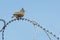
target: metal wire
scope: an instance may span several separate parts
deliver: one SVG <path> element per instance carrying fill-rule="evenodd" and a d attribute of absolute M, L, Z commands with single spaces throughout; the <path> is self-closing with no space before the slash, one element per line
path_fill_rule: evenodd
<path fill-rule="evenodd" d="M 49 39 L 50 40 L 51 40 L 51 39 L 48 33 L 44 30 L 46 29 L 44 28 L 38 24 L 36 21 L 32 20 L 34 25 L 35 25 L 39 27 L 40 26 L 42 30 L 43 28 L 44 31 L 47 35 Z"/>
<path fill-rule="evenodd" d="M 56 40 L 59 40 L 59 37 L 58 37 L 51 32 L 50 33 L 47 29 L 46 31 L 46 28 L 44 28 L 41 26 L 35 21 L 34 21 L 24 18 L 15 19 L 17 18 L 13 19 L 10 21 L 6 23 L 5 22 L 5 21 L 0 19 L 0 20 L 4 22 L 4 25 L 2 29 L 1 28 L 2 34 L 2 40 L 4 40 L 4 31 L 8 24 L 9 24 L 14 21 L 19 20 L 23 20 L 27 21 L 31 23 L 35 26 L 36 24 L 36 26 L 42 28 L 40 29 L 44 30 L 45 34 L 46 33 L 50 40 L 51 40 L 50 35 L 49 37 L 48 33 L 52 35 L 56 38 L 58 39 Z"/>
<path fill-rule="evenodd" d="M 5 20 L 1 19 L 0 20 L 1 21 L 5 24 L 3 26 L 7 25 L 6 24 Z M 0 33 L 2 30 L 3 29 L 0 29 Z"/>
<path fill-rule="evenodd" d="M 39 27 L 43 30 L 44 30 L 45 34 L 46 33 L 50 40 L 51 40 L 50 35 L 49 37 L 48 33 L 55 37 L 57 40 L 60 40 L 59 37 L 58 37 L 51 32 L 48 31 L 50 30 L 45 30 L 47 29 L 41 26 L 35 21 L 33 21 L 33 24 L 38 26 Z"/>
<path fill-rule="evenodd" d="M 2 32 L 2 40 L 4 40 L 4 29 Z"/>

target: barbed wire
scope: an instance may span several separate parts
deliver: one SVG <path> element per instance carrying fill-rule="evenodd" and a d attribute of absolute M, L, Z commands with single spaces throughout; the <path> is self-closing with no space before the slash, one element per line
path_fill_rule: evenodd
<path fill-rule="evenodd" d="M 49 37 L 48 33 L 55 37 L 57 40 L 60 40 L 59 37 L 58 37 L 54 34 L 45 28 L 35 21 L 33 21 L 33 24 L 38 26 L 39 27 L 43 30 L 44 30 L 45 34 L 46 33 L 50 40 L 51 40 L 50 35 Z"/>
<path fill-rule="evenodd" d="M 4 23 L 3 28 L 6 24 L 5 20 L 1 19 L 0 20 L 1 21 Z M 0 29 L 0 33 L 2 30 L 3 29 Z"/>
<path fill-rule="evenodd" d="M 8 24 L 9 24 L 14 21 L 19 20 L 23 20 L 27 21 L 31 23 L 35 26 L 35 25 L 43 30 L 44 30 L 44 31 L 47 35 L 50 40 L 51 40 L 50 36 L 48 35 L 50 34 L 54 36 L 52 37 L 54 37 L 58 40 L 60 40 L 59 37 L 58 37 L 51 32 L 48 31 L 50 30 L 48 30 L 42 26 L 34 20 L 30 20 L 26 18 L 20 18 L 18 19 L 16 18 L 9 21 L 10 22 L 5 23 L 5 21 L 0 19 L 0 21 L 3 21 L 4 23 L 4 25 L 0 32 L 2 32 L 2 40 L 4 40 L 4 31 Z M 49 33 L 49 34 L 48 34 L 48 33 Z"/>

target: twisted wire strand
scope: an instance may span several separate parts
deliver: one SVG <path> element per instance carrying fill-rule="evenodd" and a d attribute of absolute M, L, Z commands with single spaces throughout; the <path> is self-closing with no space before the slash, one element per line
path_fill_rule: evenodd
<path fill-rule="evenodd" d="M 31 20 L 24 18 L 15 19 L 17 18 L 10 20 L 12 21 L 7 22 L 7 24 L 1 29 L 3 30 L 2 33 L 2 40 L 4 40 L 4 31 L 8 24 L 9 24 L 14 21 L 19 20 L 23 20 L 27 21 L 31 23 L 35 26 L 35 25 L 39 27 L 44 30 L 47 35 L 49 38 L 51 40 L 50 35 L 49 37 L 48 33 L 52 35 L 56 38 L 58 39 L 56 40 L 59 40 L 59 37 L 58 37 L 51 32 L 50 32 L 41 26 L 35 21 L 31 21 Z"/>
<path fill-rule="evenodd" d="M 41 29 L 43 29 L 43 30 L 46 34 L 48 36 L 49 40 L 51 40 L 50 36 L 49 35 L 45 30 L 45 27 L 44 30 L 42 26 Z M 38 23 L 36 21 L 32 20 L 33 25 L 39 26 L 41 25 L 38 25 Z"/>
<path fill-rule="evenodd" d="M 5 24 L 3 26 L 7 25 L 6 24 L 5 20 L 1 19 L 0 20 L 1 21 Z M 2 30 L 3 29 L 0 29 L 0 33 Z"/>
<path fill-rule="evenodd" d="M 2 32 L 2 40 L 4 40 L 4 29 Z"/>
<path fill-rule="evenodd" d="M 51 40 L 50 35 L 49 37 L 48 33 L 55 37 L 57 40 L 60 40 L 59 37 L 58 37 L 54 34 L 52 32 L 48 32 L 50 31 L 48 30 L 45 28 L 44 28 L 41 26 L 35 21 L 34 20 L 33 24 L 36 25 L 45 31 L 45 32 L 49 38 Z"/>
<path fill-rule="evenodd" d="M 44 31 L 50 40 L 52 40 L 49 35 L 46 31 Z"/>

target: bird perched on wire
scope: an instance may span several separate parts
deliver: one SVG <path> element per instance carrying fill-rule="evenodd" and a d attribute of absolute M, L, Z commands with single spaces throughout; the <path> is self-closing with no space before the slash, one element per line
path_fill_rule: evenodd
<path fill-rule="evenodd" d="M 16 17 L 17 19 L 23 17 L 25 12 L 26 11 L 22 8 L 19 12 L 15 12 L 12 17 L 12 18 Z"/>

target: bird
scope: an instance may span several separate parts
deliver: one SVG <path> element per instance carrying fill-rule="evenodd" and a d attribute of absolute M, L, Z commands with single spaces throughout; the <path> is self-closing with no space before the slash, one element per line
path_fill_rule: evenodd
<path fill-rule="evenodd" d="M 19 12 L 15 12 L 12 17 L 12 18 L 16 17 L 17 19 L 23 17 L 25 13 L 25 10 L 22 8 Z"/>

